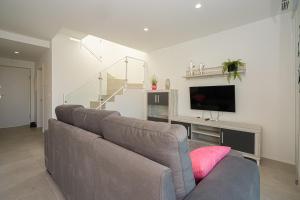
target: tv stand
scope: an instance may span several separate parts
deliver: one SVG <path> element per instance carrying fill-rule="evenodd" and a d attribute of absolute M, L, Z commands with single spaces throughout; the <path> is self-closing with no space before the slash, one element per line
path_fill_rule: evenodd
<path fill-rule="evenodd" d="M 233 149 L 239 151 L 244 157 L 252 159 L 256 161 L 258 165 L 260 164 L 261 154 L 261 141 L 262 127 L 258 125 L 251 124 L 239 122 L 223 121 L 222 120 L 216 121 L 210 120 L 206 120 L 202 118 L 182 116 L 175 116 L 171 118 L 171 123 L 184 125 L 187 129 L 188 139 L 194 141 L 199 141 L 207 146 L 212 145 L 216 145 L 229 146 Z"/>

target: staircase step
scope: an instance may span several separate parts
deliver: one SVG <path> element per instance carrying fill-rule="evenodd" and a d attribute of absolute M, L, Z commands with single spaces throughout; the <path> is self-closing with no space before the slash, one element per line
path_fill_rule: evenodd
<path fill-rule="evenodd" d="M 143 84 L 135 83 L 128 83 L 127 86 L 128 89 L 143 89 L 144 88 Z"/>
<path fill-rule="evenodd" d="M 120 88 L 112 90 L 107 90 L 107 95 L 105 96 L 112 96 L 116 91 L 120 89 Z M 123 90 L 122 90 L 120 91 L 115 95 L 123 95 Z"/>
<path fill-rule="evenodd" d="M 100 102 L 98 101 L 90 101 L 90 108 L 95 109 L 100 106 Z"/>

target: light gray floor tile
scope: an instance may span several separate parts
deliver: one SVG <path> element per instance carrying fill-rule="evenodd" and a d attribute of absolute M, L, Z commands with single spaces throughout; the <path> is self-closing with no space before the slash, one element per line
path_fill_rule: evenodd
<path fill-rule="evenodd" d="M 28 127 L 15 127 L 17 128 L 0 129 L 0 199 L 7 200 L 64 200 L 63 195 L 62 194 L 45 169 L 44 161 L 43 134 L 41 129 L 31 129 Z M 295 170 L 294 166 L 266 159 L 263 159 L 260 169 L 261 175 L 261 200 L 300 200 L 300 187 L 294 184 L 295 178 Z"/>

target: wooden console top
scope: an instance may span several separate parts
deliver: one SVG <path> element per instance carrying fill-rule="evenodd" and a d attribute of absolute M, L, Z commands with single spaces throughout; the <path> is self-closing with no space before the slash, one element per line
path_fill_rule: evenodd
<path fill-rule="evenodd" d="M 173 116 L 172 118 L 171 116 L 171 121 L 175 121 L 187 123 L 200 125 L 212 127 L 219 128 L 234 130 L 240 131 L 249 132 L 257 134 L 261 134 L 262 130 L 262 127 L 258 125 L 245 123 L 241 122 L 225 121 L 220 120 L 218 121 L 214 121 L 210 120 L 206 121 L 203 119 L 195 117 L 181 116 Z"/>

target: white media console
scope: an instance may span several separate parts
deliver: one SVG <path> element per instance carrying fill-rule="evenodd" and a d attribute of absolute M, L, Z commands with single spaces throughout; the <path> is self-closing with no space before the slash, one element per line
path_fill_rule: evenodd
<path fill-rule="evenodd" d="M 207 145 L 220 145 L 229 146 L 233 149 L 239 151 L 244 157 L 256 160 L 257 164 L 260 165 L 261 151 L 261 141 L 262 127 L 258 125 L 251 124 L 238 122 L 222 121 L 217 121 L 207 120 L 195 117 L 180 116 L 171 117 L 171 124 L 180 124 L 185 126 L 187 130 L 188 135 L 188 139 L 194 141 L 199 141 Z"/>

